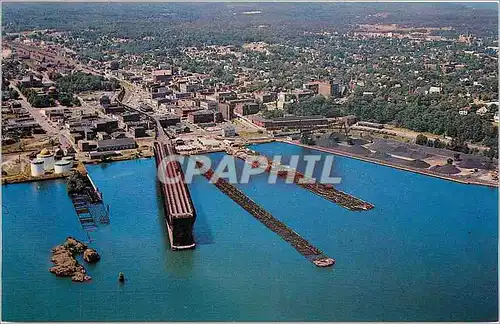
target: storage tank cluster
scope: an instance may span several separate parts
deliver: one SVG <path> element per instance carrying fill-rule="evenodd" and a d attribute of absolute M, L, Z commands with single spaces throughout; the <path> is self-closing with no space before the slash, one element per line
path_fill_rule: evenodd
<path fill-rule="evenodd" d="M 54 171 L 54 174 L 59 174 L 66 173 L 70 172 L 74 164 L 74 157 L 70 156 L 63 156 L 63 151 L 60 149 L 57 150 L 55 154 L 51 152 L 45 148 L 38 154 L 36 158 L 31 161 L 31 175 L 34 177 L 42 176 L 48 171 Z M 57 161 L 54 160 L 57 158 Z"/>

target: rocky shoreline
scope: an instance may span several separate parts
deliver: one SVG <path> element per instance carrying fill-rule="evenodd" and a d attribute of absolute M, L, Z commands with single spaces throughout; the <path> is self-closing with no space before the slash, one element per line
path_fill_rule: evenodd
<path fill-rule="evenodd" d="M 86 269 L 76 260 L 76 256 L 83 253 L 83 258 L 86 262 L 91 263 L 99 261 L 100 257 L 96 250 L 87 247 L 87 245 L 80 241 L 72 237 L 68 237 L 62 245 L 59 245 L 52 249 L 52 254 L 51 261 L 55 265 L 48 270 L 57 276 L 66 277 L 71 277 L 72 281 L 79 282 L 88 281 L 92 279 L 87 273 Z"/>

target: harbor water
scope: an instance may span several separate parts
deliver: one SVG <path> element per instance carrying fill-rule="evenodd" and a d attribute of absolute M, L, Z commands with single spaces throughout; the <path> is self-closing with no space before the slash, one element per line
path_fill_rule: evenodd
<path fill-rule="evenodd" d="M 498 317 L 497 247 L 498 231 L 497 209 L 498 189 L 460 184 L 343 157 L 335 156 L 333 174 L 342 178 L 338 188 L 375 205 L 372 211 L 352 212 L 295 185 L 278 180 L 276 184 L 267 184 L 268 174 L 256 175 L 249 184 L 237 184 L 247 195 L 337 262 L 333 268 L 316 268 L 289 245 L 255 219 L 201 176 L 196 177 L 190 188 L 197 213 L 195 228 L 196 249 L 188 251 L 170 251 L 153 158 L 88 166 L 88 171 L 110 208 L 110 223 L 90 234 L 92 247 L 100 253 L 102 259 L 95 265 L 84 264 L 92 278 L 90 282 L 74 283 L 68 278 L 59 278 L 50 273 L 50 249 L 70 236 L 88 241 L 67 195 L 65 182 L 60 180 L 2 186 L 2 319 L 8 321 L 387 321 L 496 321 Z M 327 154 L 287 144 L 271 143 L 252 147 L 265 155 Z M 118 272 L 124 272 L 127 281 L 123 284 L 118 283 Z M 223 152 L 210 155 L 215 162 L 222 157 Z M 236 161 L 237 168 L 242 169 L 243 161 Z"/>

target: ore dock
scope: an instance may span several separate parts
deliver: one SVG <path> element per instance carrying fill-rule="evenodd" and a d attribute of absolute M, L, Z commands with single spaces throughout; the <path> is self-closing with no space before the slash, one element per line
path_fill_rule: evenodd
<path fill-rule="evenodd" d="M 323 252 L 308 242 L 293 230 L 277 219 L 238 189 L 227 181 L 217 176 L 212 169 L 208 169 L 203 175 L 221 191 L 234 201 L 272 231 L 279 235 L 280 237 L 291 245 L 300 253 L 310 261 L 319 267 L 328 267 L 335 265 L 335 260 L 324 255 Z M 203 167 L 202 162 L 198 161 L 197 164 L 198 167 Z"/>
<path fill-rule="evenodd" d="M 159 181 L 163 198 L 166 222 L 171 248 L 173 250 L 178 250 L 191 249 L 195 247 L 194 237 L 192 233 L 196 215 L 188 187 L 184 180 L 184 176 L 181 165 L 178 161 L 169 161 L 167 164 L 165 159 L 176 154 L 175 149 L 169 137 L 167 136 L 159 122 L 157 120 L 157 136 L 154 145 L 155 158 L 159 176 L 168 179 L 179 179 L 179 181 L 171 181 L 172 183 L 163 181 Z"/>
<path fill-rule="evenodd" d="M 181 250 L 192 249 L 196 246 L 193 234 L 193 228 L 196 217 L 196 213 L 192 199 L 187 185 L 184 180 L 184 174 L 181 165 L 178 161 L 167 161 L 168 157 L 178 154 L 171 140 L 164 130 L 159 120 L 153 116 L 138 109 L 121 102 L 125 93 L 121 91 L 117 101 L 129 109 L 144 115 L 154 122 L 156 126 L 156 137 L 153 148 L 159 178 L 168 179 L 180 179 L 177 181 L 166 182 L 158 179 L 161 190 L 164 210 L 165 214 L 165 221 L 168 233 L 170 245 L 172 250 Z"/>

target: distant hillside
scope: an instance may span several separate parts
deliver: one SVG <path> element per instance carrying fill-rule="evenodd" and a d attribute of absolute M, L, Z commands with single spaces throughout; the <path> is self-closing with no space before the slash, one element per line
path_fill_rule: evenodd
<path fill-rule="evenodd" d="M 263 3 L 234 3 L 49 3 L 3 3 L 2 21 L 4 32 L 12 32 L 34 29 L 52 29 L 76 31 L 87 29 L 112 33 L 121 37 L 157 33 L 163 29 L 167 31 L 176 30 L 194 32 L 209 38 L 219 34 L 232 33 L 235 39 L 247 38 L 249 33 L 256 39 L 273 36 L 283 38 L 291 38 L 305 30 L 313 31 L 327 28 L 341 30 L 348 30 L 359 23 L 396 23 L 417 26 L 452 26 L 463 32 L 471 32 L 477 35 L 497 35 L 498 9 L 495 3 Z M 267 25 L 263 30 L 254 30 L 260 25 Z"/>

